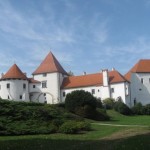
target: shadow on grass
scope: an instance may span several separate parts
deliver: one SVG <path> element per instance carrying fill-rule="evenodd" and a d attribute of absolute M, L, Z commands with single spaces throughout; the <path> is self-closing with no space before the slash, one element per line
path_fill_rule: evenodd
<path fill-rule="evenodd" d="M 46 138 L 40 138 L 34 139 L 30 138 L 28 139 L 10 140 L 0 141 L 0 150 L 146 150 L 150 149 L 150 143 L 149 138 L 150 140 L 150 134 L 145 134 L 141 135 L 137 135 L 132 137 L 120 139 L 106 140 L 108 139 L 94 140 L 68 140 L 70 139 L 66 140 L 60 139 L 61 140 Z"/>

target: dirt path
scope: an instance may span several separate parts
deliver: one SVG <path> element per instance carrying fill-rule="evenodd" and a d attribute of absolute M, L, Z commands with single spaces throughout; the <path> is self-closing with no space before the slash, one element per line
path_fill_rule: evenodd
<path fill-rule="evenodd" d="M 126 125 L 114 124 L 100 123 L 91 123 L 93 124 L 100 125 L 113 126 L 127 127 L 148 127 L 150 126 L 144 125 Z"/>

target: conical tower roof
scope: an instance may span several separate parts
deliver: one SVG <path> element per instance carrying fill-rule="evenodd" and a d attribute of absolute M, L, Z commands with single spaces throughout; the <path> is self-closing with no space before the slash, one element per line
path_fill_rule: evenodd
<path fill-rule="evenodd" d="M 60 73 L 68 75 L 67 74 L 67 73 L 63 68 L 55 57 L 52 53 L 51 51 L 42 62 L 38 68 L 33 72 L 33 75 L 47 73 L 59 72 Z"/>
<path fill-rule="evenodd" d="M 15 63 L 8 71 L 5 75 L 3 75 L 1 79 L 3 80 L 4 79 L 20 79 L 27 80 L 27 77 L 26 76 Z"/>

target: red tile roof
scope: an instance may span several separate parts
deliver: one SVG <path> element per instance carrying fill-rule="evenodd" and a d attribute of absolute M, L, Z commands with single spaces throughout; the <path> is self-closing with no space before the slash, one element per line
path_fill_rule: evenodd
<path fill-rule="evenodd" d="M 62 85 L 61 89 L 62 88 L 66 89 L 69 88 L 85 87 L 92 86 L 98 86 L 103 85 L 103 80 L 102 73 L 98 73 L 94 74 L 91 74 L 79 76 L 72 76 L 64 78 Z M 110 71 L 109 74 L 109 82 L 110 84 L 124 82 L 128 81 L 120 74 L 120 73 L 115 70 L 116 71 Z"/>
<path fill-rule="evenodd" d="M 39 74 L 48 73 L 58 72 L 63 74 L 67 74 L 67 73 L 62 67 L 58 61 L 52 53 L 50 52 L 43 61 L 40 65 L 33 73 L 33 75 Z"/>
<path fill-rule="evenodd" d="M 27 77 L 26 76 L 15 63 L 8 71 L 5 75 L 2 76 L 1 80 L 6 79 L 20 79 L 27 80 Z"/>
<path fill-rule="evenodd" d="M 30 84 L 31 83 L 42 83 L 40 81 L 36 80 L 33 78 L 28 78 Z"/>
<path fill-rule="evenodd" d="M 129 70 L 130 71 L 125 74 L 125 78 L 129 81 L 130 81 L 131 75 L 133 73 L 150 73 L 150 59 L 142 59 L 144 60 L 140 60 Z"/>

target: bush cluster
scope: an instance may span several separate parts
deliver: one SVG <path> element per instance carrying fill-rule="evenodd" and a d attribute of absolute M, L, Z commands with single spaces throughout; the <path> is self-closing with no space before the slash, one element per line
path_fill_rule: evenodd
<path fill-rule="evenodd" d="M 91 130 L 91 127 L 89 123 L 85 122 L 81 122 L 71 121 L 67 121 L 69 122 L 65 122 L 65 123 L 61 125 L 59 130 L 61 133 L 72 134 L 78 133 L 82 131 L 87 131 Z"/>
<path fill-rule="evenodd" d="M 140 103 L 136 103 L 138 104 L 135 104 L 135 106 L 133 106 L 131 110 L 132 110 L 133 114 L 140 115 L 150 115 L 150 104 L 148 104 L 144 106 Z"/>
<path fill-rule="evenodd" d="M 117 111 L 122 114 L 125 115 L 131 115 L 132 113 L 131 109 L 125 104 L 123 102 L 119 101 L 118 101 L 114 103 L 114 107 L 115 111 Z"/>
<path fill-rule="evenodd" d="M 103 106 L 107 109 L 113 109 L 115 102 L 116 101 L 112 98 L 107 98 L 103 100 Z"/>
<path fill-rule="evenodd" d="M 89 92 L 87 92 L 83 90 L 77 90 L 72 92 L 68 94 L 67 95 L 65 101 L 65 105 L 66 109 L 70 111 L 71 112 L 75 112 L 76 108 L 83 107 L 86 105 L 88 105 L 92 108 L 95 109 L 97 105 L 97 101 L 95 97 Z"/>
<path fill-rule="evenodd" d="M 37 134 L 46 134 L 55 133 L 60 131 L 62 130 L 59 130 L 62 125 L 69 120 L 81 121 L 84 125 L 84 120 L 80 117 L 70 113 L 66 112 L 64 108 L 61 106 L 57 105 L 53 105 L 34 103 L 17 102 L 5 100 L 0 100 L 0 135 L 18 135 Z"/>
<path fill-rule="evenodd" d="M 135 104 L 135 106 L 134 106 L 131 108 L 130 108 L 125 104 L 122 102 L 122 100 L 115 101 L 115 100 L 111 98 L 106 98 L 108 99 L 103 100 L 103 104 L 104 108 L 109 109 L 113 109 L 118 112 L 124 115 L 134 115 L 132 114 L 137 115 L 150 115 L 150 104 L 148 104 L 144 106 L 140 103 Z"/>
<path fill-rule="evenodd" d="M 83 90 L 76 90 L 78 91 L 74 91 L 68 94 L 67 95 L 65 101 L 65 106 L 67 110 L 76 114 L 82 117 L 96 120 L 108 120 L 109 118 L 105 112 L 105 115 L 102 113 L 98 111 L 97 112 L 97 108 L 101 108 L 102 106 L 102 104 L 100 100 L 95 98 L 90 92 L 87 92 Z"/>

